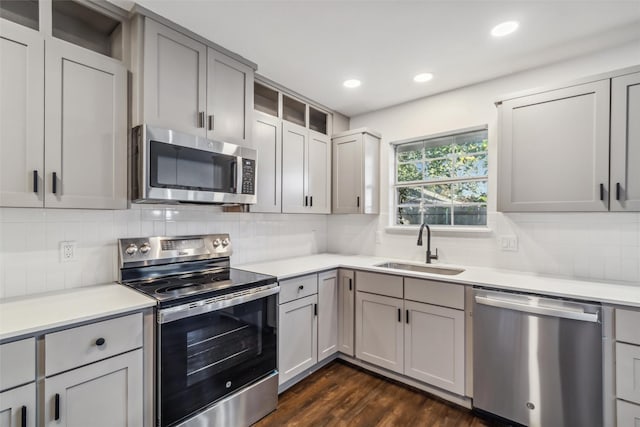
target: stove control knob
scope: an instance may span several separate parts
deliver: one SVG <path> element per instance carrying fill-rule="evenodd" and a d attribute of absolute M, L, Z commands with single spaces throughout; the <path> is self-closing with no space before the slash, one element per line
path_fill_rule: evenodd
<path fill-rule="evenodd" d="M 215 249 L 216 248 L 221 245 L 222 242 L 221 241 L 219 238 L 217 238 L 213 241 L 213 245 Z"/>
<path fill-rule="evenodd" d="M 140 246 L 139 251 L 143 254 L 147 254 L 150 250 L 151 249 L 149 244 L 147 241 Z"/>
<path fill-rule="evenodd" d="M 130 256 L 131 256 L 135 255 L 138 251 L 138 247 L 134 244 L 132 243 L 125 249 L 125 253 Z"/>
<path fill-rule="evenodd" d="M 224 248 L 225 247 L 229 245 L 230 244 L 230 240 L 227 238 L 226 238 L 222 240 L 222 244 Z"/>

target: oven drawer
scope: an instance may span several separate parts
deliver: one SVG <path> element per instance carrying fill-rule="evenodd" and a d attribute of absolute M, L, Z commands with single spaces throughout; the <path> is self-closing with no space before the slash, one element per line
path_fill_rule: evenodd
<path fill-rule="evenodd" d="M 142 346 L 142 312 L 129 315 L 49 334 L 45 336 L 46 353 L 45 358 L 46 376 L 49 376 L 119 354 Z"/>
<path fill-rule="evenodd" d="M 35 380 L 36 359 L 35 338 L 29 338 L 22 340 L 0 345 L 0 391 L 30 382 Z M 4 409 L 0 406 L 0 410 Z"/>
<path fill-rule="evenodd" d="M 279 303 L 281 304 L 311 295 L 317 294 L 318 286 L 317 274 L 312 274 L 310 275 L 280 281 L 280 294 Z"/>

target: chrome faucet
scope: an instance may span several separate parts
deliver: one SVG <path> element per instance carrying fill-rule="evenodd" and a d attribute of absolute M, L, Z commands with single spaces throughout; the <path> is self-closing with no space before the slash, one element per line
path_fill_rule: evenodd
<path fill-rule="evenodd" d="M 422 240 L 423 231 L 426 226 L 427 232 L 427 244 L 426 259 L 426 263 L 431 263 L 431 260 L 438 260 L 438 252 L 436 247 L 435 255 L 431 255 L 431 231 L 429 225 L 426 223 L 422 223 L 420 227 L 418 236 L 417 245 L 422 246 L 423 245 Z"/>

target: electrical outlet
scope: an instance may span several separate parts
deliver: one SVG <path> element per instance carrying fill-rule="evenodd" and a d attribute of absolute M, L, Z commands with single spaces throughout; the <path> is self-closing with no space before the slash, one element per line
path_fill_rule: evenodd
<path fill-rule="evenodd" d="M 499 237 L 499 242 L 501 250 L 506 251 L 518 251 L 518 241 L 517 236 L 513 235 L 504 235 Z"/>
<path fill-rule="evenodd" d="M 60 254 L 61 262 L 67 262 L 74 261 L 76 256 L 76 241 L 61 241 L 60 244 Z"/>

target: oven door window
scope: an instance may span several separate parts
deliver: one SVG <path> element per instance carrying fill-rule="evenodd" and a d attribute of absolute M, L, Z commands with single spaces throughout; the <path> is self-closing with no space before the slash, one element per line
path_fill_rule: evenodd
<path fill-rule="evenodd" d="M 276 368 L 276 339 L 277 299 L 275 295 L 220 310 L 160 325 L 160 361 L 159 366 L 161 426 L 169 426 L 188 417 L 221 398 L 273 372 Z"/>
<path fill-rule="evenodd" d="M 150 140 L 150 175 L 149 179 L 151 187 L 200 191 L 208 191 L 230 193 L 236 193 L 237 157 L 165 143 Z"/>

